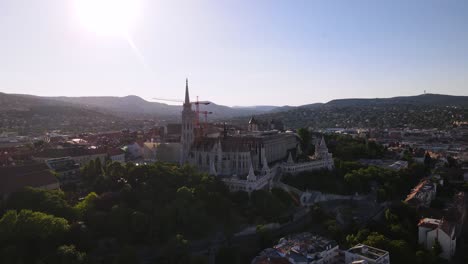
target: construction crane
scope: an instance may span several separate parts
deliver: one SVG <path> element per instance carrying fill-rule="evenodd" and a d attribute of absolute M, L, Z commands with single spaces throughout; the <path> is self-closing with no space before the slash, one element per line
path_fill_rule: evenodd
<path fill-rule="evenodd" d="M 213 112 L 205 111 L 200 111 L 200 105 L 208 105 L 212 102 L 206 101 L 200 101 L 199 102 L 198 95 L 196 101 L 194 101 L 190 102 L 191 105 L 195 105 L 196 109 L 196 118 L 195 123 L 196 127 L 201 128 L 200 121 L 200 114 L 204 114 L 205 116 L 205 122 L 204 126 L 206 129 L 207 123 L 207 115 L 209 114 L 213 114 Z M 173 102 L 184 103 L 184 101 L 182 100 L 177 99 L 157 98 L 152 98 L 152 99 L 160 101 L 166 101 Z"/>
<path fill-rule="evenodd" d="M 204 120 L 204 127 L 206 130 L 207 124 L 207 118 L 208 114 L 213 114 L 213 112 L 209 111 L 200 111 L 200 114 L 203 114 L 205 119 Z"/>

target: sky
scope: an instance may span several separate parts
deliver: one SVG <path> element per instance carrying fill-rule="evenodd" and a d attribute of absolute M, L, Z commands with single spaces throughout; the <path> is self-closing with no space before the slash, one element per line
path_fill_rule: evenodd
<path fill-rule="evenodd" d="M 189 78 L 190 96 L 226 105 L 300 105 L 342 98 L 368 98 L 417 95 L 425 92 L 468 96 L 468 1 L 442 0 L 351 0 L 296 0 L 292 1 L 280 0 L 134 0 L 139 4 L 131 21 L 125 24 L 125 33 L 111 34 L 99 31 L 77 11 L 77 0 L 0 0 L 0 92 L 31 94 L 45 96 L 117 96 L 136 95 L 149 100 L 153 98 L 184 99 L 185 78 Z M 113 11 L 98 13 L 100 19 L 112 21 L 109 16 Z M 104 10 L 114 10 L 111 4 Z"/>

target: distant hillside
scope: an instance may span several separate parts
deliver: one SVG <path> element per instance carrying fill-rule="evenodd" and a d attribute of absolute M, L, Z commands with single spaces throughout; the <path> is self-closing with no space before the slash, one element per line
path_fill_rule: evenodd
<path fill-rule="evenodd" d="M 64 102 L 60 102 L 41 97 L 26 95 L 20 95 L 0 93 L 0 131 L 13 131 L 22 134 L 41 134 L 46 131 L 55 130 L 61 130 L 67 132 L 72 132 L 95 131 L 111 129 L 119 129 L 127 127 L 129 123 L 121 118 L 115 116 Z"/>
<path fill-rule="evenodd" d="M 291 128 L 308 127 L 319 128 L 342 127 L 346 128 L 353 127 L 387 128 L 396 127 L 431 128 L 443 128 L 450 127 L 454 121 L 467 120 L 468 116 L 468 96 L 457 96 L 430 94 L 423 94 L 425 95 L 402 97 L 374 99 L 343 99 L 333 100 L 324 104 L 311 104 L 292 108 L 288 108 L 283 111 L 279 108 L 265 114 L 257 116 L 258 118 L 267 120 L 274 119 L 283 120 L 286 126 Z M 233 122 L 246 122 L 246 118 L 235 118 Z"/>
<path fill-rule="evenodd" d="M 116 97 L 50 97 L 50 99 L 56 100 L 62 102 L 66 102 L 98 110 L 107 111 L 116 115 L 131 118 L 150 118 L 173 119 L 179 119 L 182 109 L 182 105 L 172 105 L 156 102 L 149 102 L 137 96 Z M 210 114 L 210 119 L 221 119 L 230 118 L 235 116 L 239 116 L 263 113 L 268 111 L 262 108 L 234 108 L 213 103 L 199 107 L 201 110 L 211 112 L 214 114 Z"/>
<path fill-rule="evenodd" d="M 238 109 L 244 109 L 249 110 L 260 111 L 267 112 L 281 107 L 276 106 L 264 105 L 257 105 L 255 106 L 234 106 L 231 108 Z"/>
<path fill-rule="evenodd" d="M 44 97 L 20 94 L 10 94 L 0 93 L 0 131 L 20 131 L 24 134 L 29 132 L 40 133 L 44 131 L 58 129 L 71 132 L 96 131 L 103 130 L 129 128 L 141 125 L 139 120 L 146 119 L 152 119 L 156 123 L 160 121 L 179 122 L 181 115 L 182 105 L 168 105 L 163 103 L 147 101 L 137 96 L 113 97 Z M 209 116 L 209 120 L 224 120 L 237 116 L 248 116 L 267 112 L 271 107 L 247 108 L 233 108 L 212 103 L 200 107 L 201 110 L 212 112 Z"/>
<path fill-rule="evenodd" d="M 399 97 L 387 98 L 365 99 L 338 99 L 330 101 L 325 105 L 338 107 L 355 106 L 362 106 L 385 105 L 403 104 L 418 105 L 425 105 L 448 106 L 468 106 L 468 96 L 457 96 L 434 94 L 422 94 L 424 95 L 413 96 Z"/>

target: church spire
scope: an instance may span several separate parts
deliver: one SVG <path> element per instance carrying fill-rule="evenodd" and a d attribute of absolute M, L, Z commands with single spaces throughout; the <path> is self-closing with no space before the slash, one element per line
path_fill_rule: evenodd
<path fill-rule="evenodd" d="M 191 104 L 190 103 L 189 95 L 188 86 L 188 78 L 186 78 L 186 85 L 185 96 L 185 100 L 184 104 L 187 105 Z"/>

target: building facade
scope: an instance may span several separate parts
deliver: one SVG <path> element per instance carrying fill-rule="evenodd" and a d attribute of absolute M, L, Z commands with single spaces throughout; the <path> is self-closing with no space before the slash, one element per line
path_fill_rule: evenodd
<path fill-rule="evenodd" d="M 316 151 L 312 161 L 305 163 L 294 163 L 291 157 L 297 155 L 300 151 L 298 136 L 294 133 L 282 132 L 274 130 L 259 131 L 258 122 L 253 116 L 249 122 L 248 131 L 230 133 L 226 127 L 215 136 L 209 135 L 204 136 L 200 129 L 194 127 L 196 120 L 196 114 L 191 107 L 188 86 L 188 81 L 186 81 L 185 96 L 182 113 L 180 164 L 191 164 L 201 171 L 221 178 L 231 191 L 243 191 L 250 192 L 261 189 L 268 188 L 274 176 L 282 171 L 293 173 L 301 171 L 320 169 L 332 169 L 334 165 L 332 156 L 327 147 L 323 138 L 316 146 Z M 290 160 L 286 162 L 289 156 Z"/>
<path fill-rule="evenodd" d="M 283 163 L 281 167 L 282 173 L 295 174 L 305 171 L 311 171 L 315 170 L 326 169 L 330 170 L 334 168 L 334 162 L 333 157 L 331 153 L 329 153 L 328 148 L 323 137 L 320 141 L 315 144 L 315 151 L 314 155 L 310 161 L 302 162 L 295 163 L 290 152 L 287 162 Z"/>
<path fill-rule="evenodd" d="M 442 254 L 441 252 L 440 257 L 450 260 L 455 253 L 456 245 L 455 226 L 451 223 L 442 219 L 425 218 L 421 219 L 418 225 L 418 242 L 428 250 L 431 250 L 437 240 L 442 249 Z"/>
<path fill-rule="evenodd" d="M 194 128 L 194 124 L 196 116 L 196 113 L 192 109 L 192 105 L 190 101 L 189 95 L 188 84 L 188 79 L 186 79 L 185 98 L 183 106 L 182 117 L 181 140 L 182 149 L 180 161 L 182 165 L 188 162 L 189 153 L 195 138 Z"/>

